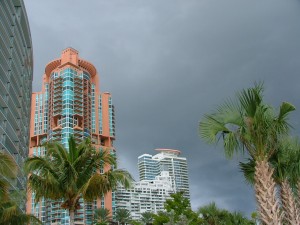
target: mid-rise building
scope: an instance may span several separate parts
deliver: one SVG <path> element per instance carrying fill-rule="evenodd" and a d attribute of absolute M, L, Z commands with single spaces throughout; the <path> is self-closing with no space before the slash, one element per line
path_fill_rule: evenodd
<path fill-rule="evenodd" d="M 132 219 L 138 220 L 141 219 L 142 213 L 147 212 L 157 213 L 160 211 L 164 211 L 164 205 L 165 201 L 169 198 L 171 193 L 174 193 L 174 189 L 172 187 L 172 179 L 167 171 L 163 171 L 160 175 L 151 180 L 143 180 L 138 182 L 134 182 L 133 186 L 129 189 L 125 189 L 121 186 L 116 192 L 116 200 L 117 208 L 125 208 L 131 212 Z"/>
<path fill-rule="evenodd" d="M 99 86 L 99 77 L 96 68 L 89 62 L 79 57 L 79 52 L 72 48 L 68 48 L 62 51 L 61 57 L 47 64 L 43 78 L 42 92 L 37 92 L 32 94 L 30 137 L 30 144 L 29 155 L 44 156 L 46 149 L 41 145 L 46 141 L 57 141 L 62 143 L 67 150 L 68 148 L 68 139 L 72 135 L 77 142 L 81 142 L 84 138 L 90 137 L 95 148 L 102 149 L 100 148 L 110 149 L 111 154 L 116 154 L 112 144 L 115 139 L 114 110 L 110 93 L 100 93 Z M 34 201 L 35 199 L 34 193 L 28 193 L 27 212 L 31 213 L 40 218 L 43 223 L 48 225 L 52 224 L 69 225 L 69 220 L 68 212 L 60 208 L 61 202 L 51 201 L 44 199 L 36 205 Z M 93 212 L 96 207 L 103 207 L 107 208 L 112 212 L 115 210 L 114 193 L 108 193 L 103 199 L 99 199 L 93 203 L 85 203 L 81 200 L 82 208 L 76 211 L 75 218 L 76 224 L 91 224 Z M 105 170 L 110 168 L 103 168 Z"/>
<path fill-rule="evenodd" d="M 148 154 L 144 154 L 138 157 L 138 165 L 140 180 L 150 179 L 150 180 L 159 175 L 163 171 L 168 171 L 170 176 L 172 179 L 172 188 L 177 192 L 181 191 L 184 192 L 184 196 L 189 199 L 190 199 L 189 187 L 188 174 L 187 161 L 185 157 L 180 157 L 180 151 L 171 149 L 155 149 L 160 152 L 153 156 Z"/>
<path fill-rule="evenodd" d="M 141 213 L 148 212 L 157 213 L 160 211 L 165 211 L 164 206 L 165 201 L 169 198 L 171 193 L 184 192 L 184 196 L 190 200 L 187 163 L 186 157 L 180 157 L 180 151 L 171 149 L 155 149 L 160 152 L 153 156 L 149 154 L 144 154 L 138 157 L 138 165 L 140 180 L 139 182 L 134 182 L 133 187 L 127 190 L 120 186 L 116 192 L 116 205 L 118 209 L 123 208 L 128 209 L 131 213 L 132 218 L 137 220 L 141 219 Z"/>
<path fill-rule="evenodd" d="M 8 153 L 15 159 L 20 171 L 16 180 L 11 183 L 12 187 L 15 191 L 26 191 L 26 177 L 23 172 L 23 161 L 28 157 L 30 106 L 32 89 L 33 69 L 32 42 L 26 11 L 23 0 L 1 0 L 0 3 L 0 150 Z M 20 208 L 25 211 L 25 198 L 20 200 Z"/>

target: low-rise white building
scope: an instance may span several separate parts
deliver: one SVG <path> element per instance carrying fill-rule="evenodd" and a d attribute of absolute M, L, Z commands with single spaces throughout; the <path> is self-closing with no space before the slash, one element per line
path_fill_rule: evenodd
<path fill-rule="evenodd" d="M 165 201 L 169 198 L 171 193 L 174 193 L 174 189 L 172 186 L 172 177 L 170 177 L 168 171 L 162 171 L 160 175 L 156 176 L 154 180 L 143 180 L 138 182 L 134 182 L 133 187 L 127 190 L 122 187 L 118 188 L 115 194 L 116 200 L 116 205 L 117 209 L 122 208 L 128 209 L 131 213 L 132 219 L 140 220 L 141 214 L 145 212 L 151 212 L 156 213 L 160 211 L 164 211 L 164 205 Z"/>

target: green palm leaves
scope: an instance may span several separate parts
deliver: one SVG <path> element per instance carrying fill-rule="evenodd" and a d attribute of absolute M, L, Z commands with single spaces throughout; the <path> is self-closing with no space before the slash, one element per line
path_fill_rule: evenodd
<path fill-rule="evenodd" d="M 282 103 L 277 114 L 274 108 L 263 102 L 263 84 L 256 84 L 253 88 L 245 89 L 238 93 L 236 99 L 227 101 L 214 112 L 210 114 L 205 115 L 199 126 L 199 132 L 201 137 L 208 143 L 212 144 L 222 140 L 225 153 L 226 156 L 230 158 L 235 154 L 246 151 L 250 157 L 249 163 L 241 164 L 242 170 L 249 172 L 245 178 L 249 181 L 254 182 L 258 207 L 260 211 L 260 218 L 267 224 L 280 224 L 281 214 L 275 191 L 275 183 L 272 177 L 274 169 L 270 167 L 269 161 L 279 150 L 282 138 L 287 135 L 290 127 L 288 120 L 288 115 L 296 108 L 289 103 L 285 102 Z"/>
<path fill-rule="evenodd" d="M 34 225 L 38 225 L 42 224 L 37 218 L 32 215 L 25 214 L 21 211 L 19 207 L 15 202 L 11 201 L 1 201 L 0 204 L 0 225 L 17 225 L 15 224 L 22 225 L 26 225 L 30 223 L 30 224 Z"/>
<path fill-rule="evenodd" d="M 109 220 L 110 222 L 112 218 L 110 215 L 110 211 L 108 209 L 104 208 L 98 208 L 100 209 L 96 209 L 94 215 L 94 225 L 105 225 L 109 224 Z"/>
<path fill-rule="evenodd" d="M 12 195 L 9 191 L 10 185 L 9 180 L 17 178 L 18 170 L 17 165 L 12 157 L 6 153 L 0 151 L 0 225 L 13 225 L 17 224 L 22 225 L 28 224 L 30 222 L 33 224 L 42 224 L 38 219 L 31 215 L 24 214 L 20 209 L 18 204 L 12 200 Z"/>
<path fill-rule="evenodd" d="M 116 216 L 115 214 L 116 220 L 117 222 L 118 220 L 118 223 L 122 224 L 129 223 L 131 220 L 131 214 L 129 210 L 122 208 L 120 208 L 116 210 Z"/>
<path fill-rule="evenodd" d="M 289 103 L 285 102 L 282 103 L 278 114 L 276 114 L 274 109 L 262 101 L 262 95 L 263 89 L 262 85 L 255 85 L 255 87 L 244 90 L 237 94 L 237 101 L 230 100 L 217 108 L 216 112 L 210 114 L 206 114 L 200 123 L 199 130 L 200 136 L 207 142 L 211 144 L 216 143 L 221 139 L 223 139 L 223 144 L 226 156 L 231 157 L 236 153 L 244 149 L 246 149 L 251 156 L 260 160 L 267 159 L 272 155 L 274 150 L 277 146 L 277 141 L 280 135 L 287 134 L 289 126 L 287 119 L 290 112 L 295 110 L 294 106 Z"/>
<path fill-rule="evenodd" d="M 256 224 L 254 222 L 249 220 L 240 213 L 238 212 L 234 212 L 232 213 L 228 211 L 223 209 L 219 209 L 214 202 L 207 205 L 199 208 L 198 211 L 202 220 L 201 224 L 206 225 L 252 225 Z"/>
<path fill-rule="evenodd" d="M 7 179 L 11 179 L 16 178 L 18 170 L 17 167 L 17 165 L 14 160 L 11 156 L 3 152 L 0 152 L 0 194 L 1 198 L 7 198 L 8 196 L 9 183 L 8 183 Z"/>

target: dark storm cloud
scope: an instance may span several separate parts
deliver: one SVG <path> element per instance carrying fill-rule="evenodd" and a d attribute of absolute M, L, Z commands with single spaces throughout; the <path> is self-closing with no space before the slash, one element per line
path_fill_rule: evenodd
<path fill-rule="evenodd" d="M 270 103 L 277 105 L 282 101 L 290 101 L 299 107 L 300 37 L 300 8 L 299 1 L 265 0 L 244 1 L 236 0 L 219 1 L 205 0 L 174 1 L 169 0 L 159 1 L 91 1 L 85 2 L 77 0 L 53 1 L 25 0 L 33 37 L 35 65 L 34 90 L 38 92 L 41 88 L 41 77 L 46 63 L 58 57 L 62 49 L 71 46 L 77 49 L 82 57 L 92 62 L 97 68 L 100 75 L 101 91 L 111 91 L 116 109 L 117 123 L 117 140 L 115 144 L 118 151 L 120 164 L 134 174 L 137 179 L 137 157 L 144 153 L 156 154 L 153 149 L 161 147 L 179 149 L 188 158 L 192 206 L 196 208 L 215 200 L 219 206 L 232 210 L 239 210 L 249 214 L 256 209 L 252 188 L 244 183 L 244 179 L 238 168 L 238 163 L 242 157 L 229 161 L 225 159 L 221 146 L 208 146 L 197 136 L 198 124 L 204 113 L 208 113 L 225 99 L 234 96 L 236 91 L 250 86 L 256 81 L 264 81 L 266 89 L 265 96 Z M 298 111 L 292 118 L 295 125 L 295 134 L 299 134 Z"/>

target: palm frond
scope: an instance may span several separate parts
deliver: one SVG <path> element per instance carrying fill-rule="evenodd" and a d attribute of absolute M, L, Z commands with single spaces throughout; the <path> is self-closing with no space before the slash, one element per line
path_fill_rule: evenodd
<path fill-rule="evenodd" d="M 112 188 L 113 190 L 117 188 L 118 185 L 122 185 L 126 189 L 131 187 L 134 180 L 130 173 L 128 171 L 121 169 L 113 169 L 115 170 L 110 170 L 106 173 L 108 177 L 109 181 L 112 185 Z"/>
<path fill-rule="evenodd" d="M 92 176 L 88 181 L 83 187 L 81 192 L 83 193 L 83 196 L 85 200 L 90 201 L 94 199 L 96 197 L 100 197 L 105 194 L 109 191 L 111 190 L 115 190 L 119 184 L 123 185 L 125 188 L 129 188 L 131 186 L 133 179 L 130 174 L 126 171 L 124 170 L 117 169 L 115 170 L 111 170 L 107 171 L 103 174 L 96 173 L 92 175 Z"/>
<path fill-rule="evenodd" d="M 232 132 L 230 132 L 225 135 L 224 136 L 224 148 L 226 157 L 231 158 L 235 154 L 233 153 L 238 153 L 238 152 L 240 148 L 239 140 L 236 134 Z"/>
<path fill-rule="evenodd" d="M 279 113 L 277 117 L 274 122 L 275 126 L 274 128 L 277 133 L 283 134 L 287 134 L 289 129 L 291 126 L 288 122 L 288 117 L 290 113 L 291 112 L 295 110 L 295 108 L 292 104 L 285 102 L 283 102 L 280 107 Z"/>
<path fill-rule="evenodd" d="M 262 97 L 263 85 L 261 84 L 257 84 L 252 88 L 250 88 L 242 90 L 241 92 L 237 94 L 241 106 L 245 112 L 247 117 L 252 117 L 252 119 L 255 115 L 257 107 L 262 103 Z"/>
<path fill-rule="evenodd" d="M 219 120 L 218 122 L 216 114 L 209 115 L 208 114 L 204 115 L 204 119 L 199 123 L 199 133 L 202 139 L 203 138 L 207 143 L 211 144 L 216 143 L 218 139 L 217 140 L 217 135 L 223 133 L 227 133 L 230 131 L 226 128 L 225 124 L 220 121 Z"/>
<path fill-rule="evenodd" d="M 111 220 L 113 218 L 110 215 L 110 210 L 106 208 L 97 208 L 94 212 L 94 220 L 97 222 L 107 222 Z"/>
<path fill-rule="evenodd" d="M 87 183 L 84 184 L 80 191 L 82 194 L 83 198 L 87 201 L 91 201 L 95 199 L 95 197 L 101 197 L 105 194 L 112 189 L 111 186 L 112 185 L 108 182 L 107 177 L 102 175 L 103 174 L 95 173 L 90 178 Z"/>
<path fill-rule="evenodd" d="M 73 163 L 78 156 L 78 149 L 74 138 L 72 137 L 74 136 L 70 136 L 69 140 L 68 141 L 69 148 L 69 152 L 68 156 L 70 157 L 68 157 L 70 162 Z"/>
<path fill-rule="evenodd" d="M 76 182 L 78 178 L 78 173 L 74 167 L 69 161 L 65 161 L 62 167 L 62 171 L 61 171 L 59 179 L 59 183 L 67 189 L 74 188 L 76 187 Z M 75 187 L 72 187 L 73 186 Z"/>
<path fill-rule="evenodd" d="M 255 160 L 251 159 L 253 158 L 248 158 L 247 162 L 241 162 L 239 163 L 240 169 L 244 175 L 245 179 L 247 183 L 253 185 L 255 180 L 254 178 L 255 176 Z"/>
<path fill-rule="evenodd" d="M 5 199 L 9 198 L 8 197 L 9 189 L 10 186 L 8 182 L 2 178 L 0 178 L 0 200 Z"/>
<path fill-rule="evenodd" d="M 217 112 L 216 114 L 219 122 L 220 121 L 228 126 L 232 125 L 235 126 L 241 126 L 243 121 L 242 121 L 241 117 L 242 109 L 238 103 L 238 102 L 231 100 L 233 99 L 228 99 L 219 107 L 217 108 Z"/>
<path fill-rule="evenodd" d="M 54 159 L 56 159 L 52 161 L 57 163 L 55 164 L 58 166 L 62 164 L 63 164 L 64 161 L 68 161 L 68 153 L 62 145 L 61 143 L 55 142 L 46 142 L 45 145 L 44 145 L 47 150 L 46 156 L 51 158 Z"/>
<path fill-rule="evenodd" d="M 14 204 L 10 203 L 12 202 L 8 202 L 1 206 L 3 207 L 1 211 L 1 217 L 0 222 L 2 222 L 2 223 L 6 221 L 9 221 L 12 217 L 18 213 L 18 206 Z"/>
<path fill-rule="evenodd" d="M 75 161 L 74 166 L 76 170 L 80 171 L 77 182 L 77 187 L 80 188 L 90 179 L 91 175 L 101 168 L 103 168 L 109 166 L 116 166 L 116 158 L 113 156 L 107 151 L 92 151 L 94 152 L 87 151 Z"/>
<path fill-rule="evenodd" d="M 4 152 L 0 151 L 0 175 L 1 175 L 8 178 L 14 178 L 16 177 L 18 172 L 17 165 L 13 157 L 8 154 Z"/>
<path fill-rule="evenodd" d="M 53 199 L 58 199 L 62 198 L 63 194 L 65 193 L 61 191 L 65 188 L 61 188 L 61 184 L 50 174 L 47 175 L 49 176 L 40 176 L 33 173 L 29 175 L 28 182 L 28 186 L 29 190 L 34 191 L 35 195 L 35 201 L 37 202 L 43 197 Z"/>
<path fill-rule="evenodd" d="M 280 107 L 279 116 L 278 114 L 278 119 L 279 121 L 286 120 L 289 113 L 296 110 L 295 106 L 290 103 L 286 102 L 283 102 Z"/>

